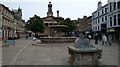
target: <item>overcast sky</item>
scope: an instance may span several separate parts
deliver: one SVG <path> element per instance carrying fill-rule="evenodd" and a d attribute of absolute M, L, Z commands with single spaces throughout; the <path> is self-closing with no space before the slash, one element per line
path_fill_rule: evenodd
<path fill-rule="evenodd" d="M 35 0 L 31 0 L 27 1 L 28 0 L 24 1 L 25 0 L 21 1 L 23 0 L 19 1 L 15 2 L 17 1 L 5 1 L 1 2 L 6 6 L 10 8 L 8 9 L 18 9 L 20 5 L 21 9 L 22 7 L 23 15 L 23 19 L 25 19 L 25 21 L 26 21 L 35 14 L 36 14 L 42 18 L 42 17 L 46 17 L 48 15 L 46 14 L 48 10 L 48 5 L 49 1 L 51 1 L 51 2 L 53 5 L 52 9 L 53 11 L 53 15 L 56 16 L 56 11 L 59 10 L 60 14 L 61 17 L 68 18 L 68 17 L 72 19 L 72 20 L 76 20 L 77 18 L 81 18 L 85 15 L 88 16 L 92 15 L 93 12 L 97 9 L 97 5 L 98 1 L 101 1 L 99 0 L 39 0 L 40 1 Z M 102 3 L 102 5 L 103 5 L 107 4 L 107 0 L 101 0 Z"/>

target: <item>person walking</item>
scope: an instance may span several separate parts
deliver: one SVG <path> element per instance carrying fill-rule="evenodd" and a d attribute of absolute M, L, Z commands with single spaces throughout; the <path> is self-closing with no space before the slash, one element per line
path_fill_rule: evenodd
<path fill-rule="evenodd" d="M 90 33 L 88 36 L 89 42 L 91 38 L 91 37 Z"/>
<path fill-rule="evenodd" d="M 108 36 L 108 41 L 107 41 L 109 45 L 112 45 L 111 41 L 112 39 L 112 37 L 110 36 Z"/>
<path fill-rule="evenodd" d="M 103 35 L 102 38 L 102 45 L 104 45 L 104 42 L 107 46 L 107 39 L 106 35 Z"/>
<path fill-rule="evenodd" d="M 96 32 L 95 37 L 95 44 L 98 44 L 98 34 Z"/>
<path fill-rule="evenodd" d="M 26 39 L 28 39 L 28 34 L 26 34 Z"/>

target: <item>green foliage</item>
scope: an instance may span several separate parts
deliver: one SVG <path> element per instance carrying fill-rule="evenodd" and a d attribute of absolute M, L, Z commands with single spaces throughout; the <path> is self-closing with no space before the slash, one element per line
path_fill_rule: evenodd
<path fill-rule="evenodd" d="M 72 22 L 70 18 L 66 18 L 66 19 L 60 22 L 60 25 L 66 25 L 68 27 L 62 31 L 66 32 L 72 32 L 75 28 L 75 23 L 73 21 Z"/>
<path fill-rule="evenodd" d="M 44 25 L 42 20 L 39 16 L 35 15 L 29 19 L 26 23 L 25 26 L 27 30 L 30 30 L 34 32 L 34 33 L 41 32 L 41 34 L 44 30 Z"/>

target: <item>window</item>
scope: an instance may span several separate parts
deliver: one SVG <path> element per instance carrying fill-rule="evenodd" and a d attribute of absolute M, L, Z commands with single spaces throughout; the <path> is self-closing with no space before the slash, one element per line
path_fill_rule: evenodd
<path fill-rule="evenodd" d="M 107 13 L 108 9 L 109 8 L 105 8 L 105 13 Z"/>
<path fill-rule="evenodd" d="M 102 17 L 102 22 L 104 22 L 104 17 Z"/>
<path fill-rule="evenodd" d="M 116 10 L 116 2 L 114 2 L 114 10 Z"/>
<path fill-rule="evenodd" d="M 102 10 L 102 14 L 104 14 L 104 10 Z"/>
<path fill-rule="evenodd" d="M 94 26 L 94 21 L 92 23 Z"/>
<path fill-rule="evenodd" d="M 99 27 L 98 25 L 98 29 L 99 31 Z"/>
<path fill-rule="evenodd" d="M 107 16 L 105 16 L 105 21 L 107 21 Z"/>
<path fill-rule="evenodd" d="M 120 25 L 120 14 L 118 14 L 118 25 Z"/>
<path fill-rule="evenodd" d="M 95 28 L 97 32 L 97 25 Z"/>
<path fill-rule="evenodd" d="M 99 13 L 98 11 L 98 15 L 99 17 Z"/>
<path fill-rule="evenodd" d="M 110 26 L 112 26 L 112 17 L 110 17 Z"/>
<path fill-rule="evenodd" d="M 48 23 L 45 23 L 45 26 L 48 26 Z"/>
<path fill-rule="evenodd" d="M 98 24 L 100 22 L 98 18 Z"/>
<path fill-rule="evenodd" d="M 94 18 L 94 15 L 91 17 Z"/>
<path fill-rule="evenodd" d="M 112 3 L 110 3 L 110 13 L 112 10 Z"/>
<path fill-rule="evenodd" d="M 114 15 L 114 26 L 116 26 L 116 15 Z"/>
<path fill-rule="evenodd" d="M 118 1 L 117 4 L 117 8 L 120 9 L 120 1 Z"/>
<path fill-rule="evenodd" d="M 97 21 L 96 19 L 96 23 L 97 25 Z"/>

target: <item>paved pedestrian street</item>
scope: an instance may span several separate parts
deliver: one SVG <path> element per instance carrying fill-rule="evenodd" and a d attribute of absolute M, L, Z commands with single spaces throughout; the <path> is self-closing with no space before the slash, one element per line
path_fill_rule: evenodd
<path fill-rule="evenodd" d="M 23 39 L 19 39 L 21 40 L 16 40 L 16 46 L 12 46 L 5 48 L 3 48 L 3 53 L 2 57 L 3 61 L 3 65 L 8 65 L 6 64 L 13 65 L 71 65 L 68 62 L 69 58 L 68 49 L 67 47 L 73 44 L 73 43 L 46 43 L 34 45 L 31 44 L 36 43 L 31 40 L 33 39 L 27 39 L 29 40 Z M 118 65 L 118 43 L 113 42 L 111 46 L 109 45 L 101 45 L 101 40 L 98 45 L 94 45 L 95 47 L 103 50 L 103 55 L 101 60 L 100 58 L 100 64 L 103 65 Z M 91 40 L 91 43 L 94 44 L 94 40 Z"/>
<path fill-rule="evenodd" d="M 16 40 L 16 45 L 15 46 L 3 47 L 2 50 L 2 63 L 3 65 L 7 65 L 11 63 L 17 56 L 18 58 L 18 56 L 21 52 L 25 52 L 23 51 L 27 44 L 28 46 L 28 44 L 31 45 L 29 43 L 33 40 L 20 39 L 21 40 Z"/>
<path fill-rule="evenodd" d="M 2 66 L 2 47 L 0 47 L 0 66 Z"/>
<path fill-rule="evenodd" d="M 100 40 L 99 43 L 100 44 L 96 45 L 94 43 L 94 40 L 92 40 L 91 43 L 94 44 L 94 45 L 95 47 L 103 50 L 103 55 L 101 60 L 99 61 L 101 61 L 101 65 L 118 65 L 118 43 L 113 42 L 112 45 L 102 45 L 102 42 Z"/>

